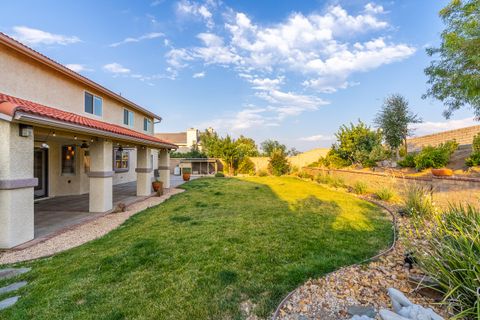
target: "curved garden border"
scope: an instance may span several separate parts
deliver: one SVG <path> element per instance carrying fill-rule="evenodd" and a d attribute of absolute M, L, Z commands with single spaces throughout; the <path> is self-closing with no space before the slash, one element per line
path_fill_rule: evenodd
<path fill-rule="evenodd" d="M 391 209 L 380 203 L 371 199 L 366 198 L 362 197 L 358 197 L 361 199 L 369 202 L 380 207 L 388 212 L 392 216 L 393 230 L 393 241 L 390 247 L 374 256 L 366 259 L 357 263 L 347 266 L 345 266 L 337 270 L 328 273 L 322 276 L 324 277 L 328 275 L 339 271 L 340 270 L 353 266 L 360 265 L 374 260 L 380 257 L 385 255 L 390 252 L 394 249 L 397 243 L 398 238 L 397 237 L 397 220 L 396 216 Z M 278 314 L 285 304 L 290 298 L 303 284 L 287 294 L 277 307 L 272 317 L 272 320 L 277 320 Z"/>

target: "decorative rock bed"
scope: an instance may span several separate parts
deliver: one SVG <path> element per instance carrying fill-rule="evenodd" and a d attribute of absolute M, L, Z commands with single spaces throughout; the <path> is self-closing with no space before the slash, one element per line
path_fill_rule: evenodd
<path fill-rule="evenodd" d="M 450 315 L 444 306 L 438 304 L 438 297 L 431 297 L 420 294 L 423 289 L 418 285 L 413 284 L 411 279 L 422 279 L 424 276 L 420 270 L 405 264 L 405 248 L 401 232 L 393 250 L 366 264 L 355 265 L 338 270 L 318 279 L 311 279 L 298 288 L 288 297 L 283 301 L 273 318 L 281 320 L 317 319 L 328 320 L 350 319 L 357 314 L 357 319 L 366 319 L 370 318 L 381 319 L 378 313 L 380 309 L 392 309 L 387 289 L 393 287 L 403 293 L 415 304 L 431 308 L 440 315 L 446 318 Z M 397 217 L 397 229 L 406 230 L 410 227 L 408 218 Z"/>

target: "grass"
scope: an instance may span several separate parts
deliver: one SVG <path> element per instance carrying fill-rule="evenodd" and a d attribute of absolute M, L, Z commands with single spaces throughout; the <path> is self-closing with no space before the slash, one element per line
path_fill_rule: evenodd
<path fill-rule="evenodd" d="M 134 216 L 117 229 L 99 239 L 53 257 L 18 265 L 33 267 L 32 271 L 18 278 L 30 282 L 18 292 L 22 297 L 15 306 L 0 312 L 1 319 L 244 319 L 240 305 L 248 300 L 254 305 L 253 312 L 260 317 L 268 317 L 285 295 L 311 277 L 319 277 L 342 266 L 358 262 L 373 255 L 390 244 L 392 240 L 391 222 L 379 208 L 344 192 L 328 189 L 317 184 L 290 177 L 249 177 L 241 179 L 225 178 L 198 179 L 183 185 L 187 192 L 177 195 L 161 205 L 147 210 Z M 0 281 L 0 287 L 7 283 Z"/>
<path fill-rule="evenodd" d="M 380 200 L 387 201 L 392 201 L 396 194 L 395 193 L 391 188 L 387 187 L 383 187 L 375 191 L 375 196 Z"/>

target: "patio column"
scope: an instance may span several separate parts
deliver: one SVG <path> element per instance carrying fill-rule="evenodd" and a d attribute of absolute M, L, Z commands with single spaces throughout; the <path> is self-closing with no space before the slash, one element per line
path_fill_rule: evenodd
<path fill-rule="evenodd" d="M 88 173 L 89 179 L 89 212 L 105 212 L 111 210 L 113 206 L 112 187 L 113 173 L 112 169 L 113 159 L 113 146 L 112 142 L 104 139 L 99 139 L 90 144 L 89 150 L 91 162 L 90 165 L 90 172 Z"/>
<path fill-rule="evenodd" d="M 139 146 L 137 149 L 137 166 L 136 170 L 137 176 L 137 196 L 150 196 L 152 193 L 152 175 L 153 169 L 150 162 L 151 160 L 151 149 L 144 147 Z"/>
<path fill-rule="evenodd" d="M 34 188 L 38 183 L 37 179 L 33 177 L 33 164 L 34 144 L 33 129 L 27 129 L 21 133 L 26 137 L 20 136 L 20 124 L 12 123 L 0 119 L 0 136 L 3 140 L 0 144 L 0 248 L 11 248 L 28 241 L 34 239 Z"/>
<path fill-rule="evenodd" d="M 160 149 L 158 155 L 158 167 L 160 179 L 163 183 L 164 188 L 170 188 L 170 154 L 168 149 Z"/>

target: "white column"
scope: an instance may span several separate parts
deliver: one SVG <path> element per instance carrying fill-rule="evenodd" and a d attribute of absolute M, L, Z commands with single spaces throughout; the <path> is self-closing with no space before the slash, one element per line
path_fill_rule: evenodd
<path fill-rule="evenodd" d="M 113 206 L 112 192 L 113 170 L 112 172 L 113 158 L 113 146 L 112 142 L 104 139 L 98 139 L 98 141 L 91 143 L 89 149 L 91 162 L 90 165 L 90 172 L 88 173 L 89 179 L 89 212 L 105 212 L 111 210 Z"/>
<path fill-rule="evenodd" d="M 8 122 L 0 119 L 0 135 L 1 139 L 0 148 L 0 248 L 11 248 L 28 241 L 34 239 L 34 188 L 38 182 L 33 176 L 33 162 L 34 144 L 33 129 L 30 137 L 21 137 L 19 134 L 19 124 Z"/>
<path fill-rule="evenodd" d="M 170 155 L 168 150 L 166 149 L 160 149 L 158 155 L 158 167 L 160 179 L 163 183 L 164 188 L 170 188 Z"/>
<path fill-rule="evenodd" d="M 140 145 L 137 149 L 137 166 L 136 170 L 137 176 L 137 196 L 148 196 L 152 194 L 152 173 L 153 169 L 151 165 L 151 150 L 146 147 L 140 147 Z"/>

